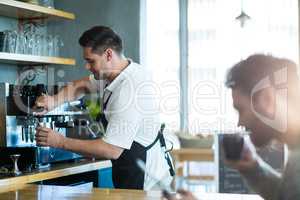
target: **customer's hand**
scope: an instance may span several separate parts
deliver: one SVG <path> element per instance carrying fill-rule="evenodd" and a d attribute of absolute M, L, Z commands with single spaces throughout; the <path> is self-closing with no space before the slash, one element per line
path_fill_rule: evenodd
<path fill-rule="evenodd" d="M 52 110 L 55 108 L 55 98 L 52 96 L 47 95 L 43 95 L 38 97 L 35 103 L 34 109 L 38 109 L 38 110 L 38 111 L 33 114 L 37 115 L 43 115 Z M 41 110 L 39 110 L 41 108 L 43 109 Z"/>
<path fill-rule="evenodd" d="M 257 163 L 257 154 L 254 146 L 251 141 L 249 137 L 245 137 L 244 139 L 244 143 L 241 155 L 241 159 L 236 161 L 237 160 L 225 160 L 225 164 L 232 168 L 239 170 L 241 172 L 250 170 L 256 167 Z"/>
<path fill-rule="evenodd" d="M 37 127 L 36 130 L 36 142 L 38 146 L 48 146 L 56 148 L 61 148 L 63 147 L 64 137 L 62 134 L 58 133 L 53 130 L 49 128 L 43 127 Z"/>
<path fill-rule="evenodd" d="M 163 196 L 168 200 L 197 200 L 196 198 L 191 192 L 183 190 L 179 190 L 177 191 L 179 195 L 172 194 L 166 193 L 168 192 L 163 192 Z M 178 196 L 180 197 L 177 197 Z"/>

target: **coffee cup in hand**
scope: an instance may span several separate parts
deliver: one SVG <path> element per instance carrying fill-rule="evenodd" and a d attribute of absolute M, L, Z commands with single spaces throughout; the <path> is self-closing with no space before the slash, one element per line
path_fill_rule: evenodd
<path fill-rule="evenodd" d="M 221 141 L 226 159 L 229 160 L 239 160 L 241 159 L 242 149 L 243 151 L 244 140 L 243 136 L 239 134 L 224 134 Z"/>

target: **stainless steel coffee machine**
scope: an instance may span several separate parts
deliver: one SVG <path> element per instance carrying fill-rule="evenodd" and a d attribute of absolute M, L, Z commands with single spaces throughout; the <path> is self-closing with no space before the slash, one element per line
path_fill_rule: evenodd
<path fill-rule="evenodd" d="M 66 103 L 58 107 L 54 110 L 44 115 L 40 116 L 34 115 L 34 112 L 39 112 L 44 108 L 35 108 L 35 102 L 37 97 L 46 94 L 52 95 L 58 92 L 59 88 L 56 86 L 46 86 L 41 84 L 35 85 L 14 85 L 6 83 L 0 83 L 0 155 L 2 159 L 0 159 L 0 166 L 8 163 L 12 163 L 9 157 L 10 154 L 21 154 L 19 161 L 20 168 L 39 167 L 46 166 L 50 163 L 78 158 L 80 155 L 67 151 L 59 149 L 46 147 L 38 147 L 35 140 L 36 126 L 45 126 L 55 130 L 67 137 L 86 139 L 91 139 L 99 137 L 91 133 L 91 129 L 89 127 L 90 120 L 84 105 L 82 101 L 78 101 Z"/>

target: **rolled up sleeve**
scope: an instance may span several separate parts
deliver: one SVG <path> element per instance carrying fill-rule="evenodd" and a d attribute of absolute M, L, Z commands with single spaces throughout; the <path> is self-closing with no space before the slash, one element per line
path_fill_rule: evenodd
<path fill-rule="evenodd" d="M 129 81 L 125 81 L 115 89 L 107 106 L 107 113 L 106 115 L 108 119 L 108 124 L 105 135 L 103 139 L 105 142 L 125 149 L 130 149 L 131 146 L 139 130 L 140 126 L 142 122 L 142 118 L 141 114 L 136 107 L 135 96 L 132 86 Z"/>

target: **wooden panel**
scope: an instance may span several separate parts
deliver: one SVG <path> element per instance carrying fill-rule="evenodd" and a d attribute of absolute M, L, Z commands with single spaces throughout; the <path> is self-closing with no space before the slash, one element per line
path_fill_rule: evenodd
<path fill-rule="evenodd" d="M 85 160 L 75 163 L 66 163 L 56 164 L 50 167 L 50 169 L 46 169 L 34 171 L 34 172 L 15 177 L 11 177 L 2 179 L 0 179 L 0 188 L 3 186 L 9 187 L 13 185 L 18 185 L 40 181 L 50 179 L 81 173 L 96 170 L 103 168 L 111 167 L 111 162 L 109 161 L 100 161 Z"/>
<path fill-rule="evenodd" d="M 179 161 L 214 161 L 214 153 L 212 149 L 186 149 L 182 148 L 184 149 L 174 150 L 171 152 L 174 157 L 175 158 Z"/>
<path fill-rule="evenodd" d="M 213 181 L 214 180 L 214 176 L 205 175 L 201 175 L 197 176 L 199 175 L 195 176 L 196 175 L 192 176 L 194 175 L 190 175 L 186 177 L 186 178 L 190 180 L 194 180 L 209 181 Z"/>
<path fill-rule="evenodd" d="M 19 190 L 30 186 L 29 184 L 11 184 L 7 185 L 4 185 L 0 187 L 0 193 L 11 191 Z"/>
<path fill-rule="evenodd" d="M 72 13 L 65 12 L 60 10 L 54 9 L 32 4 L 26 3 L 21 2 L 13 0 L 0 0 L 0 15 L 14 18 L 19 19 L 39 19 L 43 18 L 48 19 L 48 18 L 52 19 L 56 19 L 58 18 L 63 19 L 74 20 L 76 16 Z"/>
<path fill-rule="evenodd" d="M 75 65 L 76 63 L 75 59 L 67 58 L 54 57 L 38 56 L 21 54 L 3 53 L 2 51 L 0 54 L 0 62 L 3 63 L 13 64 L 20 65 L 44 65 L 48 64 L 61 65 Z"/>

